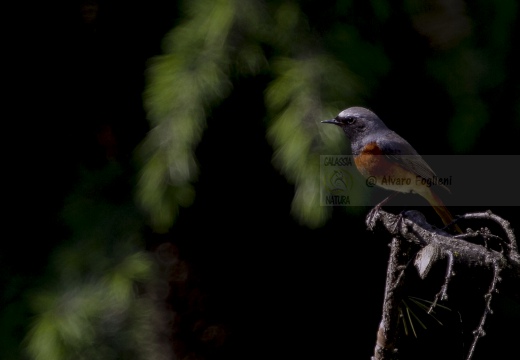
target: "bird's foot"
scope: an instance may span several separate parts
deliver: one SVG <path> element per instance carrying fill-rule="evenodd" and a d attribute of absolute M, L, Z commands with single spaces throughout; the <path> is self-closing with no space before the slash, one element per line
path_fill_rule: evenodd
<path fill-rule="evenodd" d="M 387 202 L 392 198 L 398 194 L 397 192 L 392 194 L 379 203 L 375 206 L 374 206 L 367 216 L 366 221 L 367 226 L 369 230 L 373 230 L 375 228 L 375 224 L 378 219 L 379 219 L 380 215 L 381 214 L 379 214 L 383 204 Z"/>
<path fill-rule="evenodd" d="M 380 204 L 379 204 L 372 208 L 367 216 L 366 221 L 367 228 L 372 231 L 375 227 L 376 223 L 380 216 L 380 212 L 381 208 Z"/>

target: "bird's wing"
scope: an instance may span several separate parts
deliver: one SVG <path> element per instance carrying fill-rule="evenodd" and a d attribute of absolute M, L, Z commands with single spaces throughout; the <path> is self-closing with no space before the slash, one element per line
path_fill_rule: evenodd
<path fill-rule="evenodd" d="M 435 172 L 430 167 L 411 145 L 404 139 L 394 132 L 390 132 L 376 142 L 386 157 L 390 160 L 397 163 L 405 169 L 425 179 L 431 179 L 435 176 Z"/>

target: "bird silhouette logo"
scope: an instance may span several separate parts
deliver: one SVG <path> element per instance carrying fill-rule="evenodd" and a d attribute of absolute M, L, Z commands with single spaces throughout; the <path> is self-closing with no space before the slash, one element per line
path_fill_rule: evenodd
<path fill-rule="evenodd" d="M 353 184 L 352 176 L 349 172 L 344 169 L 332 169 L 326 176 L 327 178 L 325 184 L 328 191 L 333 195 L 344 195 L 348 193 L 351 189 Z"/>

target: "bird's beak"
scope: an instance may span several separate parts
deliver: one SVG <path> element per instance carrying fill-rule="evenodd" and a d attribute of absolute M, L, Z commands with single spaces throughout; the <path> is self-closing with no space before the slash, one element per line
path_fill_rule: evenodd
<path fill-rule="evenodd" d="M 332 119 L 328 120 L 324 120 L 320 122 L 322 123 L 329 123 L 339 125 L 339 122 L 335 119 Z"/>

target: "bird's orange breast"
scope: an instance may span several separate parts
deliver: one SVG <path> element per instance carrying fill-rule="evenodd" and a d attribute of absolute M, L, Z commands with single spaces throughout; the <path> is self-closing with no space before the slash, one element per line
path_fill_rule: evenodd
<path fill-rule="evenodd" d="M 395 170 L 392 168 L 395 164 L 389 161 L 384 155 L 382 151 L 374 141 L 365 146 L 359 155 L 358 155 L 353 159 L 358 169 L 365 177 L 372 176 L 376 176 L 376 177 L 388 175 L 392 173 Z"/>
<path fill-rule="evenodd" d="M 416 175 L 402 167 L 398 162 L 393 161 L 385 155 L 375 142 L 365 146 L 359 155 L 354 158 L 355 163 L 359 171 L 365 178 L 372 177 L 376 185 L 386 189 L 405 193 L 414 192 L 418 193 L 424 196 L 429 194 L 430 189 L 420 183 L 416 184 Z"/>

